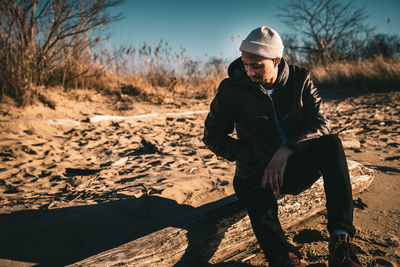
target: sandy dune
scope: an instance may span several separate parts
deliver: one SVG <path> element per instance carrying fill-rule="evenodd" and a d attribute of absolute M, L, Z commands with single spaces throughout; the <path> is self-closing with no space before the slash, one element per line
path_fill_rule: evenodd
<path fill-rule="evenodd" d="M 203 124 L 206 114 L 189 112 L 207 110 L 208 102 L 200 102 L 161 106 L 132 102 L 130 98 L 109 99 L 83 91 L 77 91 L 73 96 L 55 92 L 52 97 L 60 103 L 55 111 L 39 106 L 20 110 L 2 104 L 0 122 L 0 229 L 6 232 L 0 246 L 0 266 L 23 266 L 35 263 L 52 266 L 69 264 L 144 235 L 166 226 L 175 226 L 179 217 L 192 216 L 202 207 L 233 194 L 232 181 L 234 164 L 218 158 L 202 144 Z M 399 136 L 400 92 L 391 92 L 339 99 L 327 99 L 324 105 L 334 131 L 339 133 L 346 144 L 348 157 L 376 170 L 376 177 L 370 188 L 359 196 L 355 217 L 358 233 L 355 239 L 364 263 L 389 266 L 387 262 L 400 262 L 400 197 L 398 193 L 400 188 L 400 140 Z M 327 259 L 327 234 L 325 230 L 325 213 L 321 212 L 310 220 L 295 228 L 289 234 L 294 244 L 301 248 L 310 266 L 323 266 Z M 230 261 L 244 266 L 265 264 L 265 260 L 256 244 Z M 93 217 L 80 222 L 78 214 L 84 211 L 93 213 Z M 120 116 L 132 116 L 126 119 L 115 117 L 111 120 L 94 120 L 105 115 Z M 104 231 L 90 231 L 90 225 L 100 225 Z M 67 121 L 50 121 L 55 119 L 70 119 Z M 112 209 L 119 210 L 113 215 Z"/>

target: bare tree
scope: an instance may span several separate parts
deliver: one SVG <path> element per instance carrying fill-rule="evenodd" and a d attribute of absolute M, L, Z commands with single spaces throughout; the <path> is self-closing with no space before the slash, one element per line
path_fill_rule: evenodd
<path fill-rule="evenodd" d="M 85 49 L 99 40 L 95 32 L 103 27 L 108 23 L 119 19 L 120 15 L 113 16 L 106 12 L 109 8 L 120 4 L 124 0 L 47 0 L 43 1 L 33 0 L 1 0 L 0 5 L 0 85 L 1 89 L 0 96 L 7 94 L 21 102 L 28 87 L 42 85 L 47 78 L 47 74 L 51 73 L 78 45 L 80 49 Z"/>
<path fill-rule="evenodd" d="M 285 47 L 284 52 L 284 57 L 291 63 L 296 63 L 298 64 L 304 61 L 306 61 L 303 55 L 301 52 L 302 43 L 295 34 L 283 34 L 281 35 L 284 47 Z"/>
<path fill-rule="evenodd" d="M 279 15 L 284 23 L 289 27 L 302 36 L 302 45 L 297 48 L 308 54 L 310 60 L 320 62 L 325 62 L 350 57 L 357 57 L 360 49 L 366 41 L 369 34 L 372 30 L 365 22 L 368 17 L 363 8 L 356 8 L 349 1 L 346 5 L 342 1 L 334 0 L 294 0 L 289 4 L 281 8 L 283 14 Z"/>
<path fill-rule="evenodd" d="M 398 35 L 378 34 L 372 36 L 368 43 L 363 50 L 363 56 L 366 58 L 372 58 L 376 57 L 391 58 L 400 57 L 400 38 Z"/>

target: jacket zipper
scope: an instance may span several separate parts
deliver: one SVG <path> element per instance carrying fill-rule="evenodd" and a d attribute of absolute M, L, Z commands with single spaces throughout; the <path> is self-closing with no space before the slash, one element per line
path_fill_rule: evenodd
<path fill-rule="evenodd" d="M 267 97 L 268 97 L 271 102 L 273 111 L 275 117 L 278 118 L 276 111 L 275 104 L 272 98 L 267 92 L 265 88 L 263 86 L 259 85 L 259 88 L 263 94 Z"/>
<path fill-rule="evenodd" d="M 281 122 L 279 121 L 279 117 L 276 109 L 275 104 L 272 97 L 267 92 L 265 88 L 261 85 L 259 85 L 259 88 L 266 97 L 268 97 L 271 102 L 274 118 L 276 129 L 277 134 L 278 132 L 279 139 L 280 139 L 282 143 L 284 141 L 281 139 L 281 135 L 278 128 L 279 127 L 281 128 L 281 131 L 283 131 L 283 134 L 286 135 L 282 126 Z M 278 125 L 279 123 L 279 126 Z"/>

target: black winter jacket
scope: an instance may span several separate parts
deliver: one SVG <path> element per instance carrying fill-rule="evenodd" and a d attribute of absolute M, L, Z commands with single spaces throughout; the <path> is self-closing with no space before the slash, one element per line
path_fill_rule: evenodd
<path fill-rule="evenodd" d="M 242 61 L 238 57 L 229 67 L 228 72 L 229 78 L 223 80 L 219 86 L 218 91 L 210 106 L 210 111 L 206 119 L 203 141 L 216 155 L 237 163 L 237 174 L 249 174 L 263 170 L 281 144 L 279 133 L 275 122 L 274 109 L 288 139 L 287 145 L 297 149 L 302 149 L 298 144 L 302 141 L 329 133 L 326 121 L 320 109 L 321 100 L 310 78 L 310 73 L 302 68 L 288 64 L 282 59 L 278 69 L 278 76 L 274 86 L 273 94 L 269 96 L 261 86 L 251 82 L 246 73 Z M 237 138 L 231 136 L 235 127 Z"/>

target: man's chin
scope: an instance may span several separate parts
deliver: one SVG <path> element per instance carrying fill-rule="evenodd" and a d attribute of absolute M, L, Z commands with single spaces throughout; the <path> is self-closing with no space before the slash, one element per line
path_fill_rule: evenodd
<path fill-rule="evenodd" d="M 256 79 L 250 78 L 250 80 L 252 83 L 261 84 L 262 83 L 262 79 Z"/>

